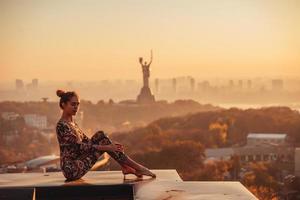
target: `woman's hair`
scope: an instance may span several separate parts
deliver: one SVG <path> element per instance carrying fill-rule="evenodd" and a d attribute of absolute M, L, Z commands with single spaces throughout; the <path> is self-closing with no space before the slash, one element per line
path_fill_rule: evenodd
<path fill-rule="evenodd" d="M 57 96 L 61 98 L 60 99 L 59 105 L 61 109 L 63 109 L 62 104 L 62 103 L 66 103 L 74 96 L 79 97 L 77 93 L 74 91 L 70 91 L 66 92 L 62 90 L 58 89 L 56 92 Z"/>

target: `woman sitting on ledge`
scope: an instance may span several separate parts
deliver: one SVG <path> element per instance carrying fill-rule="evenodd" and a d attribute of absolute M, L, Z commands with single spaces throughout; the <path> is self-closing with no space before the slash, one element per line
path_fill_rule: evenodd
<path fill-rule="evenodd" d="M 93 166 L 101 155 L 106 152 L 122 166 L 122 171 L 125 180 L 125 174 L 134 174 L 140 178 L 144 175 L 150 176 L 154 178 L 157 176 L 147 168 L 136 162 L 124 153 L 124 150 L 122 144 L 111 141 L 109 137 L 101 130 L 97 131 L 91 138 L 87 137 L 79 127 L 76 122 L 73 121 L 73 115 L 75 115 L 78 110 L 80 102 L 77 93 L 73 91 L 65 92 L 61 90 L 57 90 L 57 94 L 60 98 L 59 106 L 64 111 L 56 126 L 56 131 L 60 149 L 60 163 L 63 174 L 68 181 L 78 179 L 85 175 Z"/>

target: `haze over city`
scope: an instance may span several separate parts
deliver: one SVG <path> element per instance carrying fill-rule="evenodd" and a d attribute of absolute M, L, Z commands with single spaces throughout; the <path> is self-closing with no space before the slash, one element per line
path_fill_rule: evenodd
<path fill-rule="evenodd" d="M 157 0 L 147 1 L 130 0 L 120 1 L 113 0 L 107 1 L 62 1 L 58 2 L 29 0 L 28 1 L 2 0 L 0 4 L 0 22 L 1 26 L 0 51 L 1 82 L 13 81 L 18 78 L 29 81 L 33 78 L 38 78 L 42 80 L 67 81 L 71 80 L 80 81 L 95 81 L 105 79 L 140 79 L 141 70 L 137 58 L 141 56 L 149 60 L 151 48 L 154 58 L 151 68 L 151 78 L 170 78 L 176 76 L 194 76 L 208 78 L 214 77 L 239 78 L 263 76 L 279 78 L 299 76 L 300 72 L 300 8 L 300 2 L 296 0 L 288 1 L 247 0 L 207 1 L 190 0 L 186 1 L 172 0 L 161 1 Z"/>

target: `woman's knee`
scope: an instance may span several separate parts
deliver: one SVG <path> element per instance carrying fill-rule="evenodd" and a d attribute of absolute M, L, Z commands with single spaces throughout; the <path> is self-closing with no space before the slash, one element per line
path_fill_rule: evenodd
<path fill-rule="evenodd" d="M 97 141 L 98 141 L 106 137 L 106 134 L 101 130 L 99 131 L 98 131 L 92 136 L 92 140 Z"/>
<path fill-rule="evenodd" d="M 103 138 L 108 136 L 101 130 L 99 131 L 98 131 L 94 134 L 96 135 L 100 138 Z"/>

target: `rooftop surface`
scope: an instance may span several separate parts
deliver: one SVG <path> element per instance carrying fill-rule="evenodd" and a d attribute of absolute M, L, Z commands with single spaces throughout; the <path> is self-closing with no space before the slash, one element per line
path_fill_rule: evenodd
<path fill-rule="evenodd" d="M 181 199 L 185 200 L 200 200 L 204 199 L 217 200 L 223 199 L 240 200 L 244 200 L 257 199 L 254 195 L 247 190 L 240 182 L 216 181 L 183 181 L 175 170 L 150 170 L 158 176 L 154 179 L 145 175 L 142 179 L 132 175 L 127 175 L 124 181 L 122 171 L 90 171 L 85 176 L 78 180 L 70 182 L 66 182 L 61 172 L 41 173 L 16 173 L 0 174 L 0 199 L 64 199 L 109 199 L 158 200 L 177 200 Z"/>
<path fill-rule="evenodd" d="M 249 133 L 247 137 L 248 138 L 263 139 L 285 139 L 287 135 L 286 134 L 278 133 Z"/>

